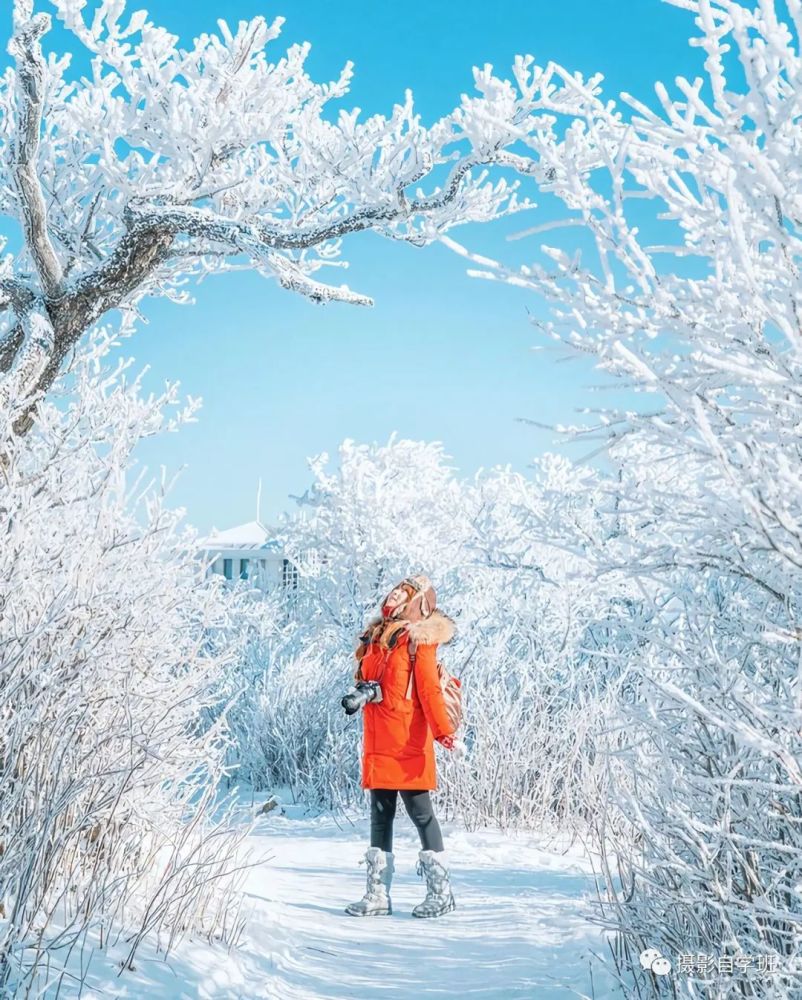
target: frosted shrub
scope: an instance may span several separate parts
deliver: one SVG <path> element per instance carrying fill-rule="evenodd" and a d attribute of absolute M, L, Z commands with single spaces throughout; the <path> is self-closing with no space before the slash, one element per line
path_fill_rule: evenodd
<path fill-rule="evenodd" d="M 51 402 L 40 404 L 36 425 L 25 438 L 13 437 L 14 409 L 3 411 L 3 451 L 0 490 L 3 530 L 0 569 L 0 995 L 37 996 L 50 984 L 71 984 L 88 961 L 88 949 L 110 947 L 129 964 L 146 934 L 166 952 L 188 930 L 234 940 L 239 932 L 236 846 L 239 839 L 215 800 L 229 739 L 221 713 L 223 656 L 209 651 L 208 636 L 223 625 L 232 608 L 203 576 L 192 533 L 180 529 L 180 514 L 165 506 L 166 483 L 150 483 L 132 474 L 132 449 L 143 437 L 178 427 L 196 408 L 179 406 L 174 388 L 159 396 L 143 396 L 138 379 L 129 380 L 124 366 L 109 367 L 107 339 L 97 334 Z M 210 710 L 221 718 L 211 729 L 203 721 Z"/>

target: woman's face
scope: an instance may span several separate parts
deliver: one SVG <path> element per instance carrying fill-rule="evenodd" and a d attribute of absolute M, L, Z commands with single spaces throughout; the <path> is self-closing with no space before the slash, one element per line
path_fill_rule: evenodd
<path fill-rule="evenodd" d="M 382 608 L 383 613 L 386 617 L 390 617 L 395 611 L 407 602 L 409 596 L 405 588 L 398 586 L 388 595 Z"/>

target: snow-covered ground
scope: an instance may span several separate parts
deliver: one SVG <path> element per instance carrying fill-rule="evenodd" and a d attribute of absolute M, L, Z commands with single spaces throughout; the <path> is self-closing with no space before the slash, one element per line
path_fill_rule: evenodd
<path fill-rule="evenodd" d="M 543 847 L 533 835 L 504 835 L 495 831 L 468 832 L 448 823 L 443 826 L 457 904 L 456 912 L 435 920 L 412 919 L 410 910 L 424 896 L 423 882 L 415 873 L 418 838 L 399 804 L 394 847 L 396 859 L 392 917 L 352 918 L 343 913 L 344 904 L 363 895 L 366 869 L 358 864 L 367 842 L 368 820 L 336 820 L 328 815 L 308 815 L 302 806 L 289 805 L 282 816 L 274 812 L 262 819 L 250 843 L 254 851 L 271 857 L 250 872 L 246 885 L 250 924 L 239 949 L 231 953 L 203 942 L 184 942 L 166 962 L 144 951 L 136 958 L 135 969 L 120 975 L 99 955 L 82 998 L 147 998 L 221 1000 L 370 1000 L 385 996 L 400 1000 L 466 995 L 486 999 L 566 1000 L 578 996 L 609 1000 L 620 995 L 595 962 L 592 981 L 589 969 L 590 952 L 605 956 L 607 949 L 601 933 L 582 916 L 582 894 L 592 891 L 591 864 L 578 845 L 563 854 Z"/>

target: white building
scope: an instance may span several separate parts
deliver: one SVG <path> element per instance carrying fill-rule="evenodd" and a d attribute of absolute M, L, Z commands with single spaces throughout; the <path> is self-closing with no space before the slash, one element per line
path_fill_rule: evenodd
<path fill-rule="evenodd" d="M 230 580 L 250 580 L 254 586 L 266 591 L 277 586 L 296 587 L 298 583 L 298 567 L 285 557 L 282 547 L 260 521 L 256 520 L 222 531 L 215 530 L 201 542 L 203 558 L 209 564 L 209 572 L 219 574 Z"/>

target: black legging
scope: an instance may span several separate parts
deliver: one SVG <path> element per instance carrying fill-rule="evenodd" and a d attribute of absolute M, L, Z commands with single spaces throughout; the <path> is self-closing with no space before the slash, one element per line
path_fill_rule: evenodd
<path fill-rule="evenodd" d="M 433 811 L 429 790 L 401 790 L 400 793 L 407 812 L 418 831 L 423 849 L 439 852 L 444 850 L 441 829 Z M 393 826 L 396 810 L 398 790 L 392 789 L 372 789 L 371 794 L 371 846 L 379 848 L 387 852 L 392 852 Z"/>

